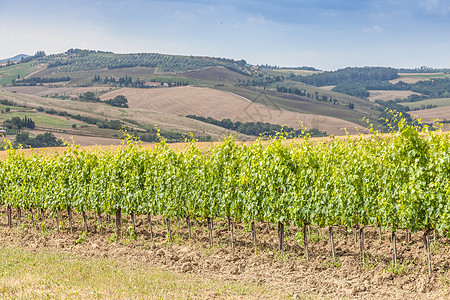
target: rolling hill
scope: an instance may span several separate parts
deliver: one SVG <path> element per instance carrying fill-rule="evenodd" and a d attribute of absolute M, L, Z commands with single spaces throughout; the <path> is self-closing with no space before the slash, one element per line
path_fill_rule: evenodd
<path fill-rule="evenodd" d="M 261 103 L 254 102 L 242 96 L 229 92 L 207 88 L 197 87 L 174 87 L 176 88 L 156 89 L 146 89 L 124 88 L 112 91 L 102 95 L 100 99 L 105 100 L 116 97 L 118 95 L 124 95 L 128 99 L 130 108 L 161 112 L 173 115 L 196 115 L 206 117 L 210 117 L 220 120 L 229 118 L 233 121 L 250 122 L 265 122 L 273 124 L 285 125 L 298 129 L 301 122 L 309 129 L 316 128 L 329 134 L 343 134 L 342 128 L 346 128 L 351 132 L 355 132 L 354 128 L 363 129 L 363 127 L 354 123 L 333 117 L 301 113 L 268 106 Z"/>
<path fill-rule="evenodd" d="M 267 66 L 250 66 L 243 60 L 208 57 L 185 56 L 149 53 L 116 54 L 104 51 L 71 49 L 63 53 L 48 55 L 35 55 L 10 66 L 0 67 L 0 82 L 3 86 L 0 98 L 10 99 L 31 106 L 83 115 L 97 119 L 118 120 L 126 126 L 134 126 L 138 130 L 147 130 L 155 125 L 167 131 L 181 133 L 193 132 L 198 136 L 210 136 L 213 140 L 230 133 L 222 128 L 183 117 L 189 115 L 244 122 L 265 122 L 299 128 L 300 121 L 309 129 L 316 128 L 329 134 L 344 135 L 343 127 L 353 133 L 366 127 L 366 118 L 375 124 L 384 108 L 377 103 L 331 90 L 327 87 L 313 86 L 300 81 L 298 76 L 316 76 L 327 72 L 304 68 L 271 68 Z M 91 90 L 104 101 L 123 94 L 129 101 L 129 109 L 108 106 L 103 103 L 89 103 L 62 99 L 75 98 Z M 392 97 L 396 94 L 411 93 L 404 91 L 372 91 L 374 95 L 371 100 Z M 111 134 L 103 132 L 101 138 L 112 138 Z M 37 83 L 29 84 L 23 78 L 29 80 L 35 78 Z M 251 138 L 241 134 L 242 140 Z M 368 72 L 372 72 L 372 68 L 365 68 Z M 58 78 L 68 78 L 62 82 Z"/>
<path fill-rule="evenodd" d="M 13 57 L 4 59 L 0 59 L 0 63 L 9 61 L 12 62 L 20 61 L 20 60 L 30 57 L 29 55 L 23 54 L 19 54 Z"/>

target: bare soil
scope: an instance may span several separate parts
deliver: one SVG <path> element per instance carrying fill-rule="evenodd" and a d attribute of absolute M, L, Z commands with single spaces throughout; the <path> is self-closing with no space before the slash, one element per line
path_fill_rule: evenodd
<path fill-rule="evenodd" d="M 20 226 L 14 213 L 13 228 L 9 229 L 6 224 L 5 205 L 0 209 L 0 244 L 5 245 L 17 245 L 32 249 L 44 248 L 87 257 L 105 257 L 129 261 L 141 265 L 158 266 L 169 270 L 234 281 L 251 282 L 290 295 L 294 298 L 303 297 L 337 299 L 450 299 L 450 241 L 438 233 L 432 243 L 432 275 L 429 276 L 422 232 L 413 234 L 411 243 L 405 243 L 405 231 L 397 231 L 398 264 L 396 268 L 391 266 L 392 247 L 389 239 L 390 232 L 382 231 L 381 241 L 376 228 L 364 228 L 365 262 L 360 261 L 359 244 L 352 232 L 334 227 L 334 237 L 337 259 L 336 263 L 332 262 L 328 230 L 312 227 L 308 234 L 310 260 L 306 260 L 304 248 L 299 242 L 303 239 L 295 227 L 286 226 L 284 251 L 278 251 L 277 229 L 262 223 L 256 223 L 256 249 L 253 244 L 249 224 L 238 223 L 234 225 L 235 244 L 232 249 L 226 220 L 216 219 L 213 225 L 213 246 L 210 245 L 208 229 L 203 220 L 192 220 L 192 238 L 188 239 L 188 232 L 185 220 L 172 221 L 172 240 L 168 236 L 163 217 L 152 217 L 153 240 L 150 234 L 146 216 L 137 216 L 135 236 L 131 231 L 130 216 L 123 216 L 122 239 L 116 241 L 114 219 L 102 216 L 102 225 L 90 215 L 88 221 L 89 232 L 86 239 L 82 239 L 83 222 L 79 215 L 74 216 L 74 233 L 70 233 L 66 213 L 61 213 L 59 219 L 62 229 L 57 232 L 55 218 L 46 216 L 44 225 L 38 220 L 36 228 L 31 227 L 30 213 L 22 212 L 22 222 Z"/>

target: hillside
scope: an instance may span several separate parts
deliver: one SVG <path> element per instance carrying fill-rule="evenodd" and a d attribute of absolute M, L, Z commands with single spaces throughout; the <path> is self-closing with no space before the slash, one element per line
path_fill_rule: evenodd
<path fill-rule="evenodd" d="M 285 125 L 296 129 L 300 128 L 300 122 L 309 129 L 316 128 L 329 134 L 343 134 L 342 128 L 346 128 L 351 132 L 355 132 L 354 128 L 363 129 L 363 127 L 351 122 L 336 118 L 295 112 L 268 106 L 261 103 L 253 102 L 246 98 L 233 93 L 208 88 L 192 87 L 178 87 L 167 89 L 139 89 L 125 88 L 112 91 L 101 96 L 102 101 L 122 94 L 128 98 L 130 108 L 161 112 L 173 115 L 197 115 L 221 120 L 228 118 L 233 121 L 250 122 L 266 122 L 274 124 Z"/>
<path fill-rule="evenodd" d="M 87 50 L 71 49 L 63 53 L 39 57 L 34 59 L 35 62 L 40 63 L 47 64 L 49 69 L 56 69 L 60 72 L 68 72 L 87 71 L 107 69 L 116 69 L 140 67 L 154 68 L 156 73 L 178 73 L 196 70 L 200 70 L 211 67 L 222 66 L 229 69 L 245 73 L 249 73 L 244 60 L 237 61 L 230 59 L 207 57 L 170 55 L 155 53 L 145 53 L 115 54 L 110 52 Z"/>
<path fill-rule="evenodd" d="M 0 67 L 0 82 L 3 86 L 2 90 L 11 98 L 23 97 L 22 103 L 93 117 L 119 121 L 125 126 L 139 130 L 147 131 L 155 125 L 179 138 L 191 131 L 198 137 L 209 137 L 217 139 L 231 131 L 183 117 L 187 115 L 195 115 L 218 120 L 229 119 L 235 122 L 264 122 L 298 128 L 301 121 L 309 130 L 315 128 L 329 134 L 344 135 L 343 127 L 352 133 L 365 128 L 368 120 L 373 123 L 379 123 L 379 119 L 385 109 L 397 107 L 380 101 L 385 101 L 417 96 L 413 101 L 432 96 L 427 85 L 422 83 L 404 86 L 402 82 L 394 84 L 390 82 L 419 78 L 423 80 L 434 80 L 447 77 L 446 72 L 424 73 L 399 73 L 397 69 L 379 67 L 347 68 L 335 71 L 321 71 L 311 67 L 281 68 L 266 65 L 252 66 L 242 60 L 197 56 L 185 56 L 151 53 L 116 54 L 102 51 L 71 49 L 63 53 L 50 55 L 40 52 L 13 65 Z M 91 90 L 104 101 L 123 94 L 128 100 L 130 109 L 112 107 L 102 103 L 85 103 L 77 101 L 64 101 L 60 99 L 74 99 Z M 440 81 L 439 95 L 446 95 L 446 82 Z M 116 133 L 101 133 L 100 138 L 111 138 Z M 89 125 L 90 134 L 98 134 Z"/>
<path fill-rule="evenodd" d="M 95 103 L 65 100 L 53 98 L 45 98 L 27 94 L 17 93 L 2 91 L 0 94 L 0 99 L 5 99 L 13 101 L 17 104 L 35 108 L 41 107 L 46 110 L 54 110 L 57 112 L 64 112 L 73 115 L 80 115 L 101 120 L 120 120 L 125 126 L 134 127 L 140 130 L 152 129 L 155 125 L 167 132 L 176 132 L 188 135 L 191 133 L 200 138 L 208 136 L 213 140 L 217 140 L 226 135 L 230 134 L 231 131 L 212 125 L 177 115 L 147 110 L 148 109 L 131 108 L 127 109 L 110 106 L 103 103 Z M 78 132 L 83 135 L 107 137 L 114 137 L 118 138 L 123 135 L 117 130 L 112 130 L 107 134 L 95 126 L 91 126 L 87 129 L 91 132 Z M 239 139 L 247 140 L 252 138 L 241 134 L 237 134 Z M 69 132 L 67 129 L 64 133 L 68 133 L 77 135 L 77 132 Z"/>
<path fill-rule="evenodd" d="M 25 58 L 30 57 L 29 55 L 23 54 L 19 54 L 13 57 L 4 59 L 0 59 L 0 63 L 4 62 L 8 62 L 8 61 L 12 62 L 19 61 Z"/>

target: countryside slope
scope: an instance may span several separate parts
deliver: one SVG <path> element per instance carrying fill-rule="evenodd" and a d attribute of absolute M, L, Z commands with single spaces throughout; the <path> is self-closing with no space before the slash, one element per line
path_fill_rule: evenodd
<path fill-rule="evenodd" d="M 363 127 L 354 123 L 331 117 L 308 114 L 303 114 L 290 111 L 272 108 L 264 105 L 252 102 L 235 94 L 208 88 L 196 87 L 178 87 L 167 89 L 144 89 L 124 88 L 112 91 L 101 96 L 102 100 L 113 98 L 118 95 L 124 95 L 128 99 L 130 108 L 161 112 L 173 115 L 197 115 L 221 120 L 228 118 L 233 121 L 250 122 L 266 122 L 274 124 L 285 125 L 296 129 L 300 128 L 301 121 L 307 129 L 316 128 L 329 134 L 343 134 L 342 128 L 347 128 L 350 132 L 354 133 L 356 128 L 362 131 Z"/>
<path fill-rule="evenodd" d="M 220 127 L 177 115 L 137 108 L 119 108 L 100 103 L 83 102 L 50 98 L 45 98 L 32 95 L 2 91 L 0 94 L 0 99 L 4 99 L 11 100 L 21 105 L 25 105 L 36 108 L 39 107 L 48 108 L 52 108 L 58 111 L 65 111 L 72 114 L 79 114 L 97 118 L 113 120 L 132 120 L 146 126 L 151 127 L 155 125 L 164 130 L 182 132 L 186 133 L 190 132 L 200 135 L 210 135 L 213 140 L 217 140 L 224 136 L 232 132 Z M 249 136 L 238 134 L 239 138 L 244 140 L 251 139 Z"/>

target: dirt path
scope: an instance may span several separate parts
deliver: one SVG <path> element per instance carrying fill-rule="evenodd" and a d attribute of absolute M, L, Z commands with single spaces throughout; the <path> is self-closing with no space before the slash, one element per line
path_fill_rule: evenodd
<path fill-rule="evenodd" d="M 93 217 L 89 219 L 89 233 L 86 241 L 77 243 L 82 230 L 81 217 L 76 215 L 75 234 L 69 234 L 67 217 L 62 214 L 64 228 L 61 232 L 55 231 L 55 218 L 47 218 L 44 228 L 40 224 L 38 229 L 32 229 L 29 216 L 22 216 L 26 223 L 19 226 L 14 218 L 15 228 L 7 229 L 5 209 L 3 205 L 0 215 L 0 243 L 4 245 L 19 245 L 33 249 L 49 248 L 66 253 L 73 253 L 87 257 L 105 257 L 131 261 L 141 264 L 147 264 L 181 272 L 188 272 L 232 281 L 253 282 L 295 297 L 301 297 L 373 299 L 448 299 L 450 295 L 450 243 L 448 239 L 438 235 L 432 246 L 433 275 L 428 276 L 422 233 L 413 234 L 411 244 L 405 244 L 404 232 L 398 232 L 398 252 L 399 262 L 397 268 L 390 266 L 392 251 L 389 232 L 383 231 L 381 242 L 376 229 L 370 228 L 365 230 L 365 248 L 367 252 L 365 263 L 361 263 L 359 252 L 359 241 L 355 241 L 355 235 L 335 227 L 334 237 L 338 259 L 334 266 L 331 257 L 327 229 L 312 228 L 308 235 L 309 243 L 310 261 L 306 260 L 304 249 L 298 241 L 303 240 L 298 230 L 293 227 L 286 227 L 285 248 L 283 252 L 277 251 L 278 241 L 276 228 L 269 227 L 265 224 L 258 223 L 256 230 L 257 247 L 255 252 L 248 224 L 235 224 L 235 248 L 231 247 L 226 220 L 219 220 L 214 223 L 213 239 L 214 247 L 209 245 L 208 229 L 204 223 L 192 219 L 192 239 L 188 240 L 188 231 L 184 220 L 173 222 L 172 242 L 167 239 L 167 228 L 161 217 L 152 217 L 153 242 L 151 239 L 146 216 L 137 217 L 137 229 L 136 236 L 127 234 L 131 227 L 128 217 L 124 217 L 122 229 L 124 237 L 119 241 L 115 241 L 113 217 L 107 223 L 104 216 L 101 234 Z"/>

